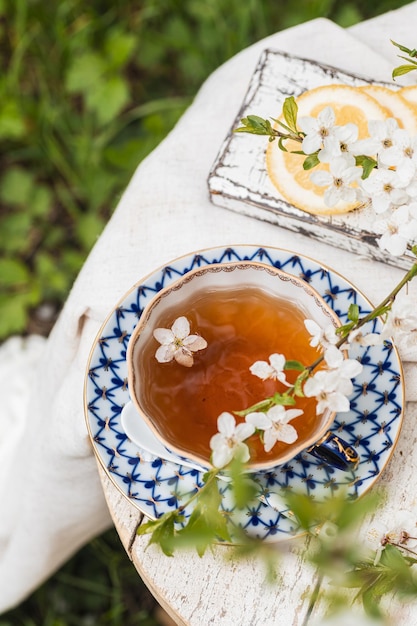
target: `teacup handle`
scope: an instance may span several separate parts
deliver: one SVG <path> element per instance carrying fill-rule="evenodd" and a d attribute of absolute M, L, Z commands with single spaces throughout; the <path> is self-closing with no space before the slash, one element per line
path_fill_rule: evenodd
<path fill-rule="evenodd" d="M 354 470 L 358 464 L 359 460 L 359 454 L 352 446 L 329 430 L 319 441 L 307 450 L 311 454 L 324 462 L 328 465 L 346 471 Z"/>

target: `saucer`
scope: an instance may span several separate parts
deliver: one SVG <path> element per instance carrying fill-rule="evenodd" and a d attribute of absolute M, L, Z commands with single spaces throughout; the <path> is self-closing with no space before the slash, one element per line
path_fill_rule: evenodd
<path fill-rule="evenodd" d="M 93 344 L 86 372 L 84 397 L 86 422 L 95 453 L 108 476 L 120 492 L 145 515 L 154 519 L 167 512 L 174 510 L 203 484 L 204 472 L 144 451 L 130 439 L 122 423 L 122 410 L 130 400 L 127 379 L 126 351 L 129 338 L 144 308 L 154 294 L 194 268 L 224 261 L 255 260 L 280 268 L 309 282 L 330 305 L 344 324 L 350 304 L 358 304 L 362 316 L 370 311 L 370 303 L 349 282 L 337 273 L 311 259 L 287 250 L 249 245 L 238 245 L 230 247 L 219 247 L 188 254 L 155 271 L 133 287 L 109 314 Z M 248 535 L 270 541 L 279 541 L 301 533 L 295 522 L 271 495 L 289 489 L 317 498 L 324 498 L 343 489 L 351 500 L 364 494 L 375 484 L 391 456 L 399 435 L 403 417 L 404 395 L 402 369 L 397 350 L 391 344 L 351 350 L 350 358 L 358 358 L 363 365 L 363 371 L 353 382 L 350 412 L 338 414 L 332 429 L 359 451 L 360 462 L 354 471 L 346 472 L 328 467 L 309 454 L 301 453 L 291 461 L 271 471 L 260 471 L 253 475 L 260 488 L 258 497 L 240 511 L 234 506 L 227 482 L 219 481 L 223 509 L 233 523 L 245 530 Z M 377 333 L 382 327 L 380 320 L 372 320 L 364 330 Z"/>
<path fill-rule="evenodd" d="M 170 461 L 201 472 L 207 471 L 208 467 L 205 468 L 199 464 L 193 463 L 168 450 L 159 440 L 134 406 L 133 402 L 129 401 L 123 408 L 121 412 L 121 425 L 128 438 L 140 449 L 144 459 L 150 461 L 156 457 L 166 461 Z"/>

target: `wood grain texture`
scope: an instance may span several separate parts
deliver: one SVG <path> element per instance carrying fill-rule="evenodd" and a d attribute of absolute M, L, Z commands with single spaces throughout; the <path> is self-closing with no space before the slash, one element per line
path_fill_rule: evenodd
<path fill-rule="evenodd" d="M 136 536 L 136 528 L 145 518 L 117 489 L 100 467 L 100 475 L 108 504 L 116 527 L 125 548 L 141 577 L 164 609 L 181 626 L 235 626 L 242 623 L 253 626 L 301 626 L 308 610 L 308 603 L 318 575 L 305 560 L 303 555 L 309 540 L 303 537 L 269 547 L 276 555 L 278 566 L 277 580 L 268 581 L 264 561 L 260 558 L 237 558 L 233 547 L 217 546 L 202 558 L 193 552 L 184 552 L 168 558 L 155 546 L 148 546 L 148 537 Z M 372 529 L 377 522 L 389 526 L 396 510 L 405 509 L 417 519 L 417 493 L 414 487 L 417 470 L 417 436 L 415 426 L 417 418 L 417 403 L 407 403 L 402 430 L 394 452 L 376 487 L 384 496 L 384 504 L 377 512 L 366 519 L 360 530 L 360 539 L 368 542 L 370 547 L 374 547 Z M 417 603 L 392 600 L 386 602 L 386 609 L 396 626 L 411 626 L 417 623 Z M 327 607 L 319 602 L 312 614 L 312 619 L 322 619 Z"/>

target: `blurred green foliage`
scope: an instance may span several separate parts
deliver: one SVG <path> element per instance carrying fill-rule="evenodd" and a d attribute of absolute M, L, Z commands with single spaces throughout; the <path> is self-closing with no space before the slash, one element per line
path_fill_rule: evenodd
<path fill-rule="evenodd" d="M 377 6 L 370 0 L 351 0 L 342 4 L 334 0 L 248 0 L 243 3 L 237 0 L 144 0 L 137 2 L 126 0 L 62 0 L 45 3 L 41 0 L 0 0 L 0 246 L 3 254 L 0 260 L 0 340 L 11 334 L 34 331 L 33 322 L 41 305 L 49 304 L 50 309 L 59 310 L 81 265 L 109 217 L 137 164 L 155 147 L 174 125 L 207 75 L 230 56 L 259 38 L 294 24 L 320 16 L 328 17 L 344 26 L 406 3 L 402 0 L 380 1 Z"/>
<path fill-rule="evenodd" d="M 133 565 L 126 556 L 115 530 L 109 530 L 101 537 L 94 540 L 66 563 L 56 575 L 47 583 L 43 585 L 27 600 L 17 608 L 0 616 L 0 626 L 158 626 L 158 617 L 155 612 L 156 602 L 139 577 Z"/>

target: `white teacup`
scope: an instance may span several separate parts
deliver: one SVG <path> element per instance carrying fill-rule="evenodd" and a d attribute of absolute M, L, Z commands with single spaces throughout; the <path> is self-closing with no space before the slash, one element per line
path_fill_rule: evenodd
<path fill-rule="evenodd" d="M 210 439 L 217 432 L 217 418 L 223 411 L 233 414 L 238 423 L 245 419 L 237 414 L 278 391 L 282 393 L 287 388 L 276 380 L 263 380 L 250 373 L 249 368 L 254 361 L 261 360 L 267 362 L 271 354 L 285 354 L 286 360 L 300 360 L 307 366 L 314 362 L 321 353 L 310 346 L 310 337 L 304 325 L 304 319 L 314 320 L 322 329 L 340 326 L 338 317 L 317 292 L 304 280 L 267 265 L 250 260 L 210 265 L 190 271 L 174 283 L 160 291 L 145 308 L 129 341 L 127 357 L 129 391 L 133 406 L 126 406 L 122 418 L 127 434 L 143 449 L 161 457 L 198 468 L 211 467 Z M 357 460 L 356 452 L 329 431 L 336 415 L 327 409 L 322 415 L 316 415 L 315 399 L 300 399 L 304 413 L 291 421 L 298 433 L 297 440 L 290 444 L 279 442 L 267 454 L 257 434 L 247 439 L 252 456 L 248 463 L 248 471 L 266 470 L 286 463 L 303 450 L 308 450 L 328 463 L 343 469 L 351 468 Z M 188 320 L 190 337 L 185 338 L 184 319 Z M 296 371 L 287 373 L 291 383 L 297 375 Z"/>

